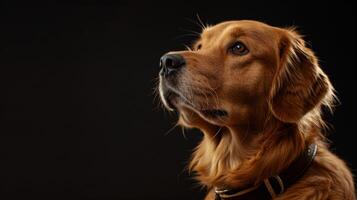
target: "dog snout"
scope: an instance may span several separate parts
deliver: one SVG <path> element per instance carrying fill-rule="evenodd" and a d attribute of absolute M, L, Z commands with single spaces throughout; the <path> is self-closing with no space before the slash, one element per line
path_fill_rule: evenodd
<path fill-rule="evenodd" d="M 185 64 L 186 63 L 184 57 L 179 54 L 166 54 L 160 58 L 160 70 L 161 68 L 160 75 L 161 75 L 166 77 L 174 74 L 180 70 Z"/>

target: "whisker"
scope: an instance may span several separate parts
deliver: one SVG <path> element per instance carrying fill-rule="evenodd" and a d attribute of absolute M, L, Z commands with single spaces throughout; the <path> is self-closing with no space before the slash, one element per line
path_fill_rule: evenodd
<path fill-rule="evenodd" d="M 191 33 L 187 33 L 187 34 L 180 35 L 172 39 L 174 40 L 178 40 L 185 37 L 197 37 L 197 35 Z"/>
<path fill-rule="evenodd" d="M 188 139 L 185 132 L 185 128 L 182 126 L 181 125 L 182 134 L 185 140 L 186 139 L 187 140 Z"/>
<path fill-rule="evenodd" d="M 183 28 L 179 28 L 179 30 L 188 32 L 197 35 L 195 36 L 200 36 L 201 34 L 201 33 L 196 31 Z"/>
<path fill-rule="evenodd" d="M 189 51 L 193 51 L 189 46 L 184 44 L 185 48 Z"/>
<path fill-rule="evenodd" d="M 166 111 L 165 107 L 161 100 L 160 101 L 159 86 L 158 88 L 159 84 L 159 80 L 160 81 L 158 77 L 157 77 L 152 80 L 152 81 L 156 82 L 153 84 L 156 85 L 152 88 L 153 92 L 152 94 L 153 96 L 153 102 L 151 103 L 156 104 L 156 108 L 155 106 L 154 110 L 164 109 L 162 110 Z"/>
<path fill-rule="evenodd" d="M 179 85 L 181 85 L 181 89 L 182 88 L 180 93 L 179 94 L 182 99 L 187 103 L 192 106 L 194 106 L 193 102 L 191 101 L 193 98 L 192 92 L 190 88 L 192 88 L 187 85 L 187 84 L 185 80 L 184 79 L 179 81 Z"/>
<path fill-rule="evenodd" d="M 198 20 L 201 25 L 202 28 L 205 29 L 207 28 L 207 24 L 205 25 L 199 16 L 198 12 L 197 14 L 196 12 L 196 16 Z"/>
<path fill-rule="evenodd" d="M 186 20 L 194 24 L 195 26 L 196 24 L 199 28 L 204 29 L 204 25 L 203 27 L 202 24 L 199 23 L 194 20 L 187 18 L 183 18 Z"/>
<path fill-rule="evenodd" d="M 221 132 L 222 128 L 221 126 L 215 134 L 214 134 L 213 138 L 214 138 Z"/>
<path fill-rule="evenodd" d="M 176 124 L 167 131 L 166 131 L 164 135 L 166 136 L 174 130 L 178 125 L 177 122 Z"/>
<path fill-rule="evenodd" d="M 208 89 L 213 97 L 214 98 L 215 106 L 216 107 L 220 106 L 219 105 L 219 100 L 218 95 L 214 89 L 208 84 L 206 85 L 208 85 Z"/>

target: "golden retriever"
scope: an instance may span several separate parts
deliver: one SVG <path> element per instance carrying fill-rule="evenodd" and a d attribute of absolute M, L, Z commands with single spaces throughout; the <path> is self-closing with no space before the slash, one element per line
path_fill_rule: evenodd
<path fill-rule="evenodd" d="M 203 132 L 204 137 L 193 154 L 189 169 L 194 171 L 197 179 L 209 191 L 205 199 L 238 199 L 317 200 L 324 199 L 337 200 L 356 200 L 352 174 L 344 162 L 330 151 L 322 132 L 325 126 L 321 114 L 321 109 L 325 106 L 331 109 L 334 99 L 334 90 L 326 74 L 322 71 L 312 50 L 308 48 L 300 35 L 293 28 L 278 28 L 257 21 L 243 20 L 226 22 L 204 28 L 199 38 L 189 50 L 170 52 L 164 55 L 160 61 L 161 68 L 159 90 L 162 101 L 168 110 L 177 110 L 179 114 L 179 124 L 185 127 L 196 128 Z"/>

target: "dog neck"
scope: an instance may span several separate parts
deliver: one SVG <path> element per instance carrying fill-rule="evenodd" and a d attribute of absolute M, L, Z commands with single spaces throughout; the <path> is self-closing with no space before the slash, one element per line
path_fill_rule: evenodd
<path fill-rule="evenodd" d="M 246 127 L 221 127 L 210 125 L 201 126 L 200 128 L 204 134 L 203 140 L 199 145 L 193 155 L 190 165 L 190 169 L 197 173 L 197 178 L 201 183 L 209 188 L 214 187 L 243 187 L 247 185 L 256 184 L 271 176 L 278 174 L 295 160 L 304 150 L 307 143 L 311 143 L 315 138 L 309 133 L 317 130 L 310 129 L 306 132 L 301 131 L 297 124 L 286 124 L 275 120 L 270 127 L 265 127 L 264 131 L 253 130 Z"/>

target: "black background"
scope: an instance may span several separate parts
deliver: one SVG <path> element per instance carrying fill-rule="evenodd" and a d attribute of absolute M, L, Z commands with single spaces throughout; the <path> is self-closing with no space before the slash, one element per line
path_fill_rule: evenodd
<path fill-rule="evenodd" d="M 255 19 L 277 26 L 297 25 L 320 59 L 321 64 L 336 88 L 341 103 L 336 109 L 334 116 L 329 116 L 328 121 L 334 126 L 329 132 L 333 150 L 347 162 L 352 169 L 356 169 L 357 160 L 354 154 L 356 143 L 353 138 L 356 133 L 354 112 L 356 107 L 355 86 L 355 36 L 354 29 L 356 15 L 352 5 L 342 1 L 338 5 L 324 1 L 315 5 L 307 2 L 263 1 L 228 1 L 202 2 L 177 1 L 157 3 L 128 1 L 67 1 L 56 1 L 36 3 L 32 1 L 2 1 L 0 5 L 0 90 L 1 115 L 0 122 L 0 199 L 36 198 L 57 199 L 200 199 L 205 192 L 196 185 L 185 170 L 190 153 L 201 137 L 197 130 L 186 131 L 185 138 L 180 128 L 170 129 L 175 124 L 176 116 L 160 109 L 152 94 L 158 69 L 158 61 L 161 55 L 170 50 L 178 50 L 194 39 L 188 30 L 201 31 L 197 24 L 197 13 L 205 23 L 212 24 L 231 19 Z"/>

